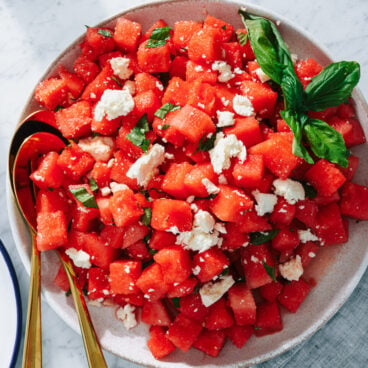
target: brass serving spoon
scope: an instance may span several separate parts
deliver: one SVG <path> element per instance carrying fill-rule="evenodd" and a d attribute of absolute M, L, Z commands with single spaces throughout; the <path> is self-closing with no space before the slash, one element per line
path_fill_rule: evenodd
<path fill-rule="evenodd" d="M 34 188 L 29 178 L 30 170 L 37 158 L 42 154 L 51 151 L 60 151 L 68 142 L 53 125 L 52 116 L 48 112 L 37 111 L 25 119 L 19 126 L 14 135 L 10 146 L 9 157 L 9 168 L 10 182 L 17 205 L 30 230 L 32 242 L 31 265 L 31 275 L 23 359 L 22 368 L 42 368 L 41 304 L 40 291 L 40 276 L 41 272 L 40 261 L 40 254 L 36 246 L 36 216 Z M 107 366 L 90 317 L 82 291 L 76 281 L 76 274 L 70 260 L 62 251 L 58 250 L 59 257 L 67 275 L 81 330 L 89 367 L 98 368 L 103 368 Z"/>

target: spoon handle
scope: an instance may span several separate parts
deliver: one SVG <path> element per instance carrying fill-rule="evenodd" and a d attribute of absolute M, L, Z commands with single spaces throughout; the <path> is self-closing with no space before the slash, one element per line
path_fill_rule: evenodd
<path fill-rule="evenodd" d="M 28 308 L 26 326 L 25 338 L 23 354 L 23 359 L 22 368 L 42 368 L 42 345 L 41 322 L 41 306 L 40 283 L 40 274 L 41 270 L 40 263 L 40 254 L 35 243 L 35 236 L 32 232 L 32 244 L 31 267 L 31 271 L 29 295 Z"/>
<path fill-rule="evenodd" d="M 79 321 L 85 349 L 89 366 L 91 368 L 108 368 L 100 345 L 90 317 L 82 291 L 78 285 L 76 279 L 76 275 L 71 261 L 63 254 L 59 251 L 59 255 L 65 271 L 67 275 L 77 314 Z"/>

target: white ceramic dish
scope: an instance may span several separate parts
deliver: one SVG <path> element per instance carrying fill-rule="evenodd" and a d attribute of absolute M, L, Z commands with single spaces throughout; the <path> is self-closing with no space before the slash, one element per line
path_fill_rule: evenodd
<path fill-rule="evenodd" d="M 328 247 L 322 250 L 319 256 L 308 268 L 309 275 L 317 279 L 318 283 L 296 314 L 283 313 L 284 330 L 276 334 L 260 338 L 252 337 L 243 349 L 238 349 L 228 342 L 219 357 L 214 359 L 194 349 L 188 354 L 177 351 L 162 361 L 155 360 L 146 346 L 148 327 L 143 324 L 129 332 L 114 318 L 114 308 L 90 308 L 95 327 L 103 348 L 123 358 L 145 366 L 164 367 L 172 367 L 174 362 L 177 368 L 198 366 L 205 367 L 224 367 L 249 366 L 269 359 L 284 352 L 308 338 L 333 316 L 348 298 L 358 283 L 368 264 L 368 256 L 366 245 L 368 234 L 368 227 L 363 223 L 356 224 L 354 220 L 350 224 L 350 242 L 342 246 Z M 163 18 L 172 26 L 175 21 L 184 19 L 203 20 L 207 14 L 224 19 L 237 27 L 242 27 L 241 20 L 237 13 L 238 8 L 245 4 L 228 1 L 216 1 L 178 0 L 178 1 L 150 3 L 127 11 L 99 24 L 113 26 L 116 18 L 123 15 L 130 19 L 140 22 L 145 30 L 158 18 Z M 327 52 L 302 30 L 288 20 L 255 6 L 246 6 L 249 11 L 281 22 L 279 29 L 293 53 L 298 54 L 300 58 L 311 56 L 324 66 L 332 61 Z M 43 294 L 48 303 L 63 320 L 76 331 L 80 331 L 71 298 L 66 298 L 64 293 L 58 290 L 53 284 L 53 279 L 58 268 L 56 264 L 57 258 L 53 252 L 48 252 L 42 256 Z M 7 188 L 8 210 L 12 232 L 21 258 L 28 272 L 30 268 L 30 244 L 28 231 L 15 205 L 8 182 Z M 79 38 L 57 58 L 41 79 L 53 74 L 53 70 L 58 62 L 70 67 L 78 52 Z M 362 174 L 368 172 L 368 144 L 354 148 L 353 152 L 362 159 L 355 181 L 367 185 Z M 353 92 L 357 113 L 368 137 L 368 107 L 359 91 Z M 20 119 L 39 108 L 31 96 L 25 107 Z"/>

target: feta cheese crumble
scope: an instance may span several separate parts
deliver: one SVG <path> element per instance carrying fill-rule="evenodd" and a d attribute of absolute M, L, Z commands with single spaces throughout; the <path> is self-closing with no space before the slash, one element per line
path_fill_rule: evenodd
<path fill-rule="evenodd" d="M 281 276 L 287 280 L 292 281 L 298 281 L 299 279 L 302 275 L 304 270 L 302 265 L 301 258 L 298 254 L 295 258 L 293 258 L 287 262 L 284 263 L 279 265 L 279 269 Z"/>
<path fill-rule="evenodd" d="M 110 63 L 113 71 L 116 76 L 123 80 L 129 79 L 132 74 L 133 74 L 133 70 L 129 69 L 130 59 L 125 57 L 118 57 L 110 59 Z"/>
<path fill-rule="evenodd" d="M 270 80 L 270 77 L 266 74 L 265 74 L 261 68 L 259 68 L 255 70 L 255 72 L 261 82 L 264 83 Z"/>
<path fill-rule="evenodd" d="M 242 142 L 233 134 L 231 134 L 225 137 L 223 132 L 217 133 L 216 139 L 214 144 L 214 148 L 209 151 L 211 163 L 216 173 L 219 174 L 225 169 L 225 170 L 229 168 L 231 164 L 231 158 L 236 157 L 243 163 L 246 158 L 246 148 Z"/>
<path fill-rule="evenodd" d="M 239 95 L 237 93 L 233 99 L 233 108 L 235 112 L 239 115 L 247 117 L 254 116 L 255 116 L 255 114 L 253 106 L 251 102 L 247 96 Z"/>
<path fill-rule="evenodd" d="M 116 90 L 106 89 L 100 99 L 95 108 L 94 117 L 95 121 L 102 121 L 102 120 L 106 114 L 107 120 L 112 120 L 121 116 L 125 116 L 129 114 L 133 109 L 135 105 L 134 100 L 131 94 L 126 90 Z"/>
<path fill-rule="evenodd" d="M 211 282 L 205 283 L 199 291 L 202 302 L 205 307 L 208 307 L 218 301 L 231 287 L 235 282 L 231 275 L 228 275 L 221 277 L 219 281 L 215 283 Z"/>
<path fill-rule="evenodd" d="M 298 234 L 299 238 L 302 243 L 305 243 L 309 241 L 319 241 L 319 239 L 316 235 L 312 233 L 310 229 L 306 229 L 308 230 L 298 230 Z"/>
<path fill-rule="evenodd" d="M 139 159 L 134 162 L 127 172 L 126 176 L 132 179 L 137 179 L 137 183 L 141 186 L 146 187 L 149 182 L 154 176 L 158 167 L 164 162 L 165 158 L 165 150 L 163 146 L 159 144 L 154 144 L 150 150 L 142 155 Z"/>
<path fill-rule="evenodd" d="M 298 182 L 291 179 L 281 180 L 283 179 L 277 179 L 273 182 L 273 186 L 275 187 L 275 194 L 284 197 L 289 204 L 294 204 L 300 200 L 304 200 L 305 198 L 305 192 L 303 187 L 301 183 Z"/>
<path fill-rule="evenodd" d="M 70 248 L 65 251 L 65 252 L 73 262 L 76 267 L 84 268 L 87 269 L 91 268 L 90 257 L 90 255 L 82 250 L 78 250 L 74 248 Z"/>
<path fill-rule="evenodd" d="M 202 179 L 202 183 L 205 187 L 209 195 L 214 194 L 215 194 L 219 193 L 220 189 L 213 183 L 207 178 L 203 178 L 205 179 Z"/>
<path fill-rule="evenodd" d="M 234 78 L 234 75 L 231 70 L 231 66 L 226 63 L 225 61 L 215 61 L 212 65 L 212 69 L 213 71 L 217 71 L 219 72 L 218 79 L 219 82 L 225 83 Z"/>
<path fill-rule="evenodd" d="M 131 189 L 125 184 L 118 183 L 114 182 L 112 182 L 111 181 L 110 186 L 112 193 L 116 193 L 116 192 L 128 189 Z"/>
<path fill-rule="evenodd" d="M 256 191 L 252 191 L 252 196 L 253 195 L 257 203 L 255 206 L 256 211 L 259 216 L 262 216 L 267 213 L 272 213 L 277 202 L 277 196 L 273 194 L 267 193 L 262 193 L 258 191 L 260 190 L 254 190 Z"/>
<path fill-rule="evenodd" d="M 101 161 L 106 162 L 112 157 L 115 145 L 113 139 L 109 137 L 103 136 L 98 136 L 94 137 L 90 137 L 79 140 L 78 145 L 83 151 L 87 152 L 97 161 Z"/>
<path fill-rule="evenodd" d="M 119 307 L 116 312 L 116 317 L 123 322 L 125 328 L 128 330 L 136 326 L 137 324 L 135 313 L 134 313 L 136 308 L 129 304 L 127 304 L 123 307 Z"/>
<path fill-rule="evenodd" d="M 235 124 L 234 115 L 234 113 L 227 111 L 217 111 L 217 116 L 218 120 L 217 127 L 226 127 L 231 126 Z"/>

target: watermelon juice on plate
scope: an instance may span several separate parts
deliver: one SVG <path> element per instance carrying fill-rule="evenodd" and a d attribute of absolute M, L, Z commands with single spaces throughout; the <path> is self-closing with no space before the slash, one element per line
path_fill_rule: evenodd
<path fill-rule="evenodd" d="M 30 176 L 37 189 L 37 247 L 42 251 L 62 247 L 75 264 L 80 284 L 93 304 L 114 308 L 117 328 L 130 330 L 131 337 L 140 322 L 148 324 L 147 347 L 157 360 L 175 355 L 174 350 L 187 352 L 191 347 L 217 358 L 226 342 L 246 351 L 256 337 L 272 335 L 284 329 L 283 319 L 291 320 L 311 291 L 318 294 L 318 275 L 308 272 L 308 265 L 322 259 L 326 248 L 349 242 L 348 218 L 368 220 L 368 189 L 354 181 L 360 157 L 351 153 L 349 148 L 365 143 L 365 136 L 350 96 L 359 79 L 359 65 L 354 62 L 337 62 L 323 66 L 313 57 L 299 57 L 289 51 L 276 25 L 266 18 L 240 9 L 241 28 L 210 13 L 202 20 L 178 19 L 170 25 L 160 18 L 145 31 L 133 16 L 117 18 L 113 26 L 88 27 L 80 45 L 80 51 L 66 67 L 61 63 L 35 89 L 35 99 L 44 108 L 54 112 L 55 125 L 71 143 L 60 152 L 51 152 L 40 158 L 37 169 Z M 61 266 L 53 281 L 68 295 L 68 282 Z"/>

